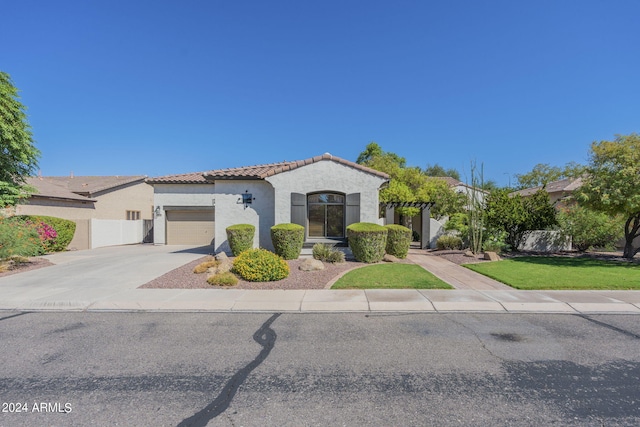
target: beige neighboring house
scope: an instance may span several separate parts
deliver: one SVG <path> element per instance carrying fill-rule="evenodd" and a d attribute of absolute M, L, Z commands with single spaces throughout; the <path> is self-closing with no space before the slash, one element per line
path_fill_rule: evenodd
<path fill-rule="evenodd" d="M 556 181 L 550 182 L 544 186 L 539 186 L 516 191 L 509 194 L 514 195 L 518 194 L 524 197 L 530 197 L 538 191 L 544 188 L 549 194 L 550 201 L 554 206 L 559 207 L 565 202 L 567 198 L 571 196 L 575 190 L 579 188 L 582 184 L 582 178 L 566 178 Z"/>
<path fill-rule="evenodd" d="M 39 215 L 52 216 L 76 221 L 76 233 L 68 248 L 72 249 L 85 249 L 116 244 L 135 243 L 138 239 L 137 235 L 142 233 L 142 241 L 146 235 L 144 228 L 144 220 L 153 220 L 153 187 L 146 183 L 146 176 L 65 176 L 29 177 L 26 183 L 37 190 L 31 196 L 16 207 L 16 215 Z"/>

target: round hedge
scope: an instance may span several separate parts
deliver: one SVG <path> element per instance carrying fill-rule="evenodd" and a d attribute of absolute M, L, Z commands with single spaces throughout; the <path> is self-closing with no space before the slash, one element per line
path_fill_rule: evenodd
<path fill-rule="evenodd" d="M 360 222 L 352 224 L 347 227 L 347 233 L 349 245 L 354 256 L 357 261 L 368 263 L 373 263 L 381 261 L 384 257 L 387 239 L 388 230 L 383 226 L 373 223 Z"/>
<path fill-rule="evenodd" d="M 235 224 L 226 228 L 226 232 L 229 245 L 234 256 L 237 256 L 244 251 L 252 248 L 255 232 L 255 226 L 248 224 Z"/>
<path fill-rule="evenodd" d="M 297 259 L 300 255 L 304 242 L 304 235 L 305 231 L 304 227 L 298 224 L 288 223 L 276 224 L 270 229 L 273 246 L 276 254 L 287 260 Z"/>
<path fill-rule="evenodd" d="M 264 282 L 281 280 L 287 277 L 290 271 L 288 264 L 279 256 L 267 250 L 257 248 L 246 250 L 236 257 L 233 263 L 233 271 L 245 280 L 252 282 Z"/>
<path fill-rule="evenodd" d="M 412 238 L 412 232 L 409 228 L 396 224 L 390 224 L 385 226 L 388 231 L 386 249 L 386 253 L 394 256 L 398 258 L 403 259 L 407 257 Z"/>

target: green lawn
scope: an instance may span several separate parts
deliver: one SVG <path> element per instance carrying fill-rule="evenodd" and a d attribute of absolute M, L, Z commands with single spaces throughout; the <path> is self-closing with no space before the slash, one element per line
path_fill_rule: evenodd
<path fill-rule="evenodd" d="M 531 290 L 549 289 L 562 290 L 594 289 L 598 290 L 611 289 L 640 289 L 640 265 L 631 263 L 599 260 L 588 258 L 554 257 L 530 257 L 524 256 L 496 262 L 463 265 L 465 267 L 518 289 Z"/>
<path fill-rule="evenodd" d="M 418 265 L 412 264 L 376 264 L 374 265 L 358 268 L 349 272 L 342 277 L 333 285 L 331 289 L 452 289 L 449 285 L 434 276 Z"/>

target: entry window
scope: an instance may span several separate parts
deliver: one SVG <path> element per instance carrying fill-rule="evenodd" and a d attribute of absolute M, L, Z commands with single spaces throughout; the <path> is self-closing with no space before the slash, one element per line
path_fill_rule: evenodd
<path fill-rule="evenodd" d="M 307 199 L 308 209 L 309 231 L 309 237 L 314 238 L 340 238 L 344 237 L 344 210 L 345 198 L 343 194 L 329 193 L 310 194 Z"/>
<path fill-rule="evenodd" d="M 131 211 L 127 210 L 126 213 L 127 220 L 139 220 L 140 218 L 140 211 Z"/>

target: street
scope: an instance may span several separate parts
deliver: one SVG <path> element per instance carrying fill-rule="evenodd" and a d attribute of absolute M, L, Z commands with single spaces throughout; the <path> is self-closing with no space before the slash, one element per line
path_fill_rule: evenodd
<path fill-rule="evenodd" d="M 635 315 L 420 313 L 346 313 L 324 314 L 225 313 L 29 312 L 1 311 L 0 316 L 0 426 L 312 426 L 519 426 L 564 425 L 587 426 L 640 425 L 640 323 Z"/>

